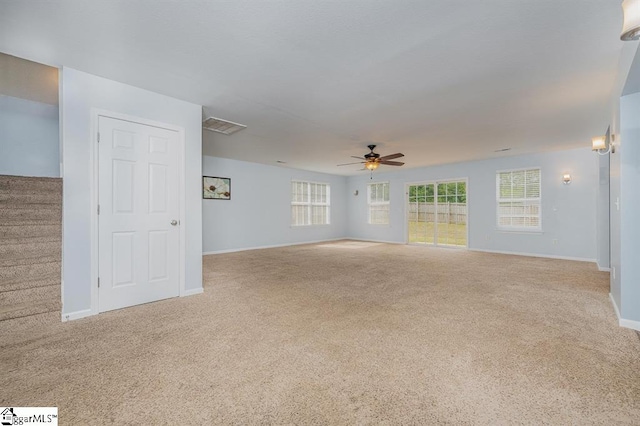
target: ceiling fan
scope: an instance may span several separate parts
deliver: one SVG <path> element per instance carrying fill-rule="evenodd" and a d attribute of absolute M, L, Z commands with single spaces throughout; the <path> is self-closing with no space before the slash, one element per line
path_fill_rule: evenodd
<path fill-rule="evenodd" d="M 368 145 L 370 152 L 366 154 L 362 157 L 352 156 L 354 158 L 365 161 L 356 162 L 350 163 L 339 164 L 336 166 L 341 166 L 357 164 L 364 164 L 364 169 L 372 171 L 378 168 L 380 164 L 395 166 L 401 166 L 405 164 L 403 162 L 395 161 L 390 161 L 390 160 L 402 157 L 405 155 L 401 153 L 397 153 L 380 157 L 380 154 L 374 152 L 376 145 Z"/>

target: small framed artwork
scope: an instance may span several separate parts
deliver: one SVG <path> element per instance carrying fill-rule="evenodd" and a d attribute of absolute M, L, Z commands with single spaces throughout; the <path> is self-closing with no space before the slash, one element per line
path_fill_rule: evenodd
<path fill-rule="evenodd" d="M 203 176 L 203 199 L 208 199 L 231 200 L 231 189 L 230 178 Z"/>

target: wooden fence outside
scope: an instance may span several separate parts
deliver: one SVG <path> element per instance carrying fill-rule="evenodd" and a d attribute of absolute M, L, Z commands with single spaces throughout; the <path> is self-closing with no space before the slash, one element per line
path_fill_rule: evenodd
<path fill-rule="evenodd" d="M 438 222 L 442 223 L 463 224 L 467 223 L 467 203 L 438 203 L 437 206 Z M 421 203 L 409 203 L 409 208 L 408 213 L 410 222 L 435 222 L 436 207 L 435 203 Z"/>

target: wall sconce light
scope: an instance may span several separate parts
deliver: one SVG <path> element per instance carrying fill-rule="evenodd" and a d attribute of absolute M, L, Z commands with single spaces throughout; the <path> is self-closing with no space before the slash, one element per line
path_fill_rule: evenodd
<path fill-rule="evenodd" d="M 611 141 L 607 147 L 606 136 L 598 136 L 593 138 L 592 139 L 592 151 L 594 151 L 601 155 L 605 155 L 611 153 L 615 153 L 615 145 Z"/>
<path fill-rule="evenodd" d="M 640 39 L 640 0 L 625 0 L 622 2 L 623 14 L 623 26 L 622 33 L 620 37 L 621 40 L 626 41 L 636 40 Z"/>
<path fill-rule="evenodd" d="M 565 173 L 564 175 L 563 173 L 563 182 L 565 185 L 569 185 L 571 183 L 572 179 L 570 174 L 569 173 Z"/>
<path fill-rule="evenodd" d="M 358 196 L 359 192 L 357 189 L 356 189 L 353 194 L 354 196 Z"/>

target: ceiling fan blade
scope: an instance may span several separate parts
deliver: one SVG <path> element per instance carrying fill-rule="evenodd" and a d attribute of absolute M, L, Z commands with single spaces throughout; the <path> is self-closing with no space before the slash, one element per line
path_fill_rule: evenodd
<path fill-rule="evenodd" d="M 382 164 L 396 166 L 401 166 L 405 164 L 404 162 L 392 161 L 381 161 L 378 163 Z"/>
<path fill-rule="evenodd" d="M 391 160 L 392 159 L 399 158 L 404 156 L 404 154 L 400 153 L 395 153 L 397 154 L 393 154 L 381 157 L 380 158 L 381 161 Z"/>
<path fill-rule="evenodd" d="M 352 156 L 351 157 L 351 158 L 362 159 L 360 160 L 365 160 L 365 159 L 364 157 Z"/>
<path fill-rule="evenodd" d="M 365 162 L 354 162 L 350 163 L 338 164 L 337 166 L 353 165 L 356 164 L 362 164 Z"/>

